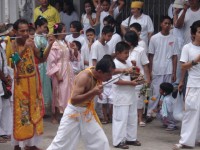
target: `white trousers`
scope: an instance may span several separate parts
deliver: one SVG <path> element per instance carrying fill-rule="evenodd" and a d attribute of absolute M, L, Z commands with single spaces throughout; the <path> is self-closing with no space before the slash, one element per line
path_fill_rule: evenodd
<path fill-rule="evenodd" d="M 48 150 L 77 150 L 76 146 L 81 136 L 85 144 L 87 150 L 109 150 L 109 143 L 107 138 L 103 130 L 100 126 L 96 121 L 91 113 L 85 116 L 81 115 L 81 113 L 85 111 L 87 109 L 83 107 L 76 107 L 72 105 L 69 104 L 65 110 L 65 111 L 61 120 L 60 125 L 58 129 L 57 134 L 50 145 L 47 149 Z M 80 114 L 77 118 L 72 118 L 68 116 L 73 114 Z M 92 119 L 88 122 L 87 121 L 88 119 Z"/>
<path fill-rule="evenodd" d="M 137 103 L 135 103 L 131 105 L 117 106 L 113 106 L 113 120 L 112 129 L 113 145 L 116 146 L 121 142 L 126 141 L 124 140 L 131 141 L 136 141 L 137 139 L 137 119 L 138 121 L 137 112 Z"/>
<path fill-rule="evenodd" d="M 193 88 L 189 87 L 191 88 L 187 88 L 186 92 L 185 103 L 185 110 L 182 122 L 181 134 L 181 138 L 179 142 L 181 144 L 193 147 L 195 146 L 195 142 L 198 141 L 199 143 L 200 139 L 200 88 Z"/>
<path fill-rule="evenodd" d="M 11 135 L 12 131 L 12 106 L 10 99 L 4 99 L 0 97 L 0 135 Z"/>
<path fill-rule="evenodd" d="M 160 84 L 164 82 L 168 82 L 171 83 L 172 81 L 172 75 L 170 74 L 168 75 L 153 75 L 152 80 L 151 87 L 153 91 L 153 95 L 156 99 L 157 100 L 153 101 L 152 102 L 151 97 L 148 104 L 147 116 L 151 116 L 151 114 L 152 110 L 156 108 L 158 104 L 160 96 Z"/>

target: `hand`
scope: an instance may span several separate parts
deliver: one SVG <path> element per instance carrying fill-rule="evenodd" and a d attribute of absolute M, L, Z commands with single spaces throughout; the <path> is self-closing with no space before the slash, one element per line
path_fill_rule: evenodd
<path fill-rule="evenodd" d="M 101 85 L 96 86 L 94 87 L 92 92 L 93 92 L 94 95 L 100 95 L 103 91 L 103 86 Z"/>
<path fill-rule="evenodd" d="M 181 92 L 182 92 L 184 84 L 183 80 L 182 82 L 181 80 L 178 86 L 178 91 Z"/>
<path fill-rule="evenodd" d="M 51 34 L 50 33 L 47 37 L 48 39 L 48 43 L 49 45 L 53 45 L 53 44 L 55 41 L 55 36 Z"/>
<path fill-rule="evenodd" d="M 195 60 L 194 58 L 194 62 L 195 62 L 199 63 L 200 61 L 200 55 L 198 55 L 198 56 Z"/>
<path fill-rule="evenodd" d="M 24 49 L 28 48 L 33 47 L 31 48 L 35 47 L 34 40 L 30 38 L 28 38 L 25 43 L 24 47 L 26 48 Z"/>
<path fill-rule="evenodd" d="M 173 14 L 176 15 L 178 15 L 180 13 L 181 9 L 177 8 L 174 8 Z"/>
<path fill-rule="evenodd" d="M 138 84 L 137 79 L 135 80 L 130 81 L 133 83 L 130 85 L 134 86 L 137 86 Z"/>
<path fill-rule="evenodd" d="M 185 4 L 184 5 L 183 11 L 185 11 L 186 13 L 187 9 L 191 6 L 187 3 Z"/>
<path fill-rule="evenodd" d="M 102 94 L 100 94 L 99 97 L 100 100 L 104 99 L 103 98 Z"/>
<path fill-rule="evenodd" d="M 12 86 L 12 80 L 9 74 L 6 78 L 6 85 L 11 86 Z"/>
<path fill-rule="evenodd" d="M 173 73 L 172 76 L 172 82 L 175 82 L 176 80 L 176 73 Z"/>
<path fill-rule="evenodd" d="M 63 80 L 63 78 L 58 74 L 56 74 L 56 76 L 58 83 L 61 83 Z"/>

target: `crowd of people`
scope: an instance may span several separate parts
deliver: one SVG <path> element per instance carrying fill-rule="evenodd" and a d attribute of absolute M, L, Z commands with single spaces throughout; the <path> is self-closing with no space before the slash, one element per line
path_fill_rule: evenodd
<path fill-rule="evenodd" d="M 53 124 L 59 124 L 58 131 L 47 150 L 75 150 L 80 137 L 82 137 L 87 150 L 109 150 L 110 148 L 108 140 L 101 125 L 112 123 L 112 145 L 117 148 L 124 149 L 129 149 L 129 145 L 142 146 L 137 137 L 137 128 L 145 126 L 156 118 L 160 120 L 166 131 L 173 131 L 178 129 L 178 124 L 181 125 L 180 141 L 174 145 L 173 150 L 185 148 L 194 148 L 196 143 L 200 145 L 200 61 L 200 0 L 175 0 L 170 6 L 168 14 L 161 16 L 159 33 L 154 33 L 154 26 L 150 16 L 143 13 L 143 2 L 136 0 L 131 2 L 130 16 L 121 23 L 121 32 L 117 33 L 116 24 L 116 19 L 126 5 L 124 0 L 84 0 L 84 11 L 80 20 L 71 1 L 63 0 L 63 8 L 58 2 L 55 8 L 49 4 L 47 0 L 39 0 L 40 4 L 34 11 L 34 23 L 30 23 L 21 18 L 12 24 L 0 23 L 0 111 L 0 143 L 5 143 L 10 140 L 15 150 L 39 150 L 38 146 L 44 132 L 43 119 L 50 107 Z M 183 101 L 184 105 L 181 112 L 183 116 L 178 120 L 174 115 L 175 103 Z M 176 101 L 180 94 L 183 95 L 180 101 Z"/>

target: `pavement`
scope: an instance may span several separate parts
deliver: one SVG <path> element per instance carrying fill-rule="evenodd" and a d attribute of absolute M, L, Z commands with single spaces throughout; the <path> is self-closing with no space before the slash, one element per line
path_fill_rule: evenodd
<path fill-rule="evenodd" d="M 128 148 L 131 150 L 172 150 L 173 145 L 178 142 L 179 139 L 180 129 L 173 131 L 165 131 L 164 127 L 163 129 L 160 122 L 156 120 L 153 121 L 153 122 L 149 124 L 148 123 L 146 127 L 138 127 L 138 139 L 142 144 L 143 145 L 139 147 L 131 146 Z M 58 127 L 58 125 L 53 124 L 50 122 L 50 118 L 46 118 L 45 120 L 44 118 L 44 128 L 45 130 L 43 136 L 43 140 L 40 145 L 40 147 L 44 150 L 48 147 L 56 134 Z M 118 149 L 113 147 L 112 144 L 112 124 L 107 124 L 102 126 L 109 140 L 110 144 L 110 149 L 113 150 L 120 150 Z M 4 144 L 0 143 L 0 150 L 12 150 L 13 148 L 10 143 L 11 142 L 8 142 Z M 80 141 L 77 146 L 77 150 L 85 150 L 84 145 L 82 141 Z M 200 147 L 196 146 L 196 148 L 192 150 L 200 150 Z"/>

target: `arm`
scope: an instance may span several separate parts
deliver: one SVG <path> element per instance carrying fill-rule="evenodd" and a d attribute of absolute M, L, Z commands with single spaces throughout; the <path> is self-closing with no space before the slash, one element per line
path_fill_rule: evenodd
<path fill-rule="evenodd" d="M 127 33 L 126 32 L 127 28 L 125 26 L 121 25 L 121 32 L 123 36 Z"/>
<path fill-rule="evenodd" d="M 97 62 L 97 60 L 96 59 L 92 59 L 92 65 L 95 66 L 96 66 Z"/>
<path fill-rule="evenodd" d="M 72 94 L 71 101 L 72 105 L 76 105 L 84 102 L 85 101 L 92 99 L 90 100 L 92 100 L 94 96 L 99 95 L 103 92 L 103 88 L 102 85 L 97 86 L 92 89 L 90 89 L 88 88 L 91 83 L 92 85 L 92 83 L 91 79 L 92 80 L 87 73 L 83 73 L 81 74 L 76 78 L 74 87 L 73 91 L 74 90 Z"/>
<path fill-rule="evenodd" d="M 145 64 L 147 65 L 143 65 L 144 71 L 144 73 L 146 77 L 147 83 L 150 84 L 150 80 L 152 79 L 150 79 L 149 66 L 148 65 L 150 64 Z"/>
<path fill-rule="evenodd" d="M 184 82 L 186 71 L 185 69 L 181 68 L 181 77 L 178 87 L 178 91 L 182 91 L 183 90 Z M 181 66 L 183 64 L 182 62 Z"/>
<path fill-rule="evenodd" d="M 172 72 L 172 82 L 175 82 L 176 81 L 176 77 L 177 63 L 177 58 L 178 60 L 177 55 L 173 55 L 172 58 L 173 71 Z"/>
<path fill-rule="evenodd" d="M 180 27 L 181 29 L 184 24 L 185 15 L 187 11 L 187 10 L 189 7 L 190 6 L 186 4 L 185 3 L 184 8 L 181 15 L 180 16 L 175 23 L 175 27 L 180 29 Z"/>
<path fill-rule="evenodd" d="M 152 72 L 153 62 L 154 54 L 149 54 L 149 67 L 150 79 L 151 81 L 152 76 Z"/>
<path fill-rule="evenodd" d="M 119 5 L 118 6 L 119 11 L 123 11 L 122 10 L 125 4 L 124 0 L 118 0 Z"/>
<path fill-rule="evenodd" d="M 126 81 L 119 79 L 118 81 L 113 84 L 120 85 L 129 85 L 134 86 L 138 85 L 136 80 L 130 81 Z"/>

